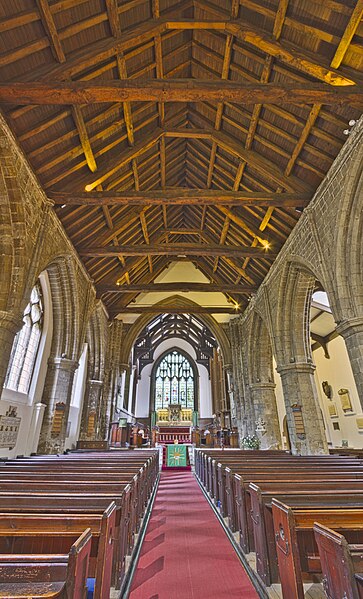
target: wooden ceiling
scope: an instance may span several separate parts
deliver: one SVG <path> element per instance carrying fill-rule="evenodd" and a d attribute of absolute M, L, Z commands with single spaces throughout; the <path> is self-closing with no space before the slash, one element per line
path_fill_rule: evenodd
<path fill-rule="evenodd" d="M 151 290 L 154 279 L 174 260 L 192 260 L 212 283 L 211 290 L 224 292 L 231 300 L 242 305 L 263 280 L 277 254 L 344 143 L 349 121 L 359 118 L 362 106 L 363 30 L 363 0 L 81 0 L 14 0 L 0 3 L 0 101 L 4 113 L 72 241 L 111 314 L 128 310 L 141 289 Z M 176 284 L 170 293 L 184 290 Z"/>

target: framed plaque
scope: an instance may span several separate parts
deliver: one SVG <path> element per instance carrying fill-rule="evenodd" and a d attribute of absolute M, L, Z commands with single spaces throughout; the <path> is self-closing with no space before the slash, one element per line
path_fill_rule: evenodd
<path fill-rule="evenodd" d="M 349 392 L 349 390 L 345 388 L 342 388 L 338 390 L 338 395 L 339 395 L 343 412 L 352 412 L 353 410 Z"/>
<path fill-rule="evenodd" d="M 328 407 L 329 416 L 332 418 L 337 417 L 338 417 L 337 408 L 335 402 L 329 402 Z"/>
<path fill-rule="evenodd" d="M 13 449 L 16 444 L 20 426 L 21 418 L 17 416 L 17 409 L 12 406 L 10 406 L 5 415 L 0 415 L 0 448 L 6 448 Z"/>

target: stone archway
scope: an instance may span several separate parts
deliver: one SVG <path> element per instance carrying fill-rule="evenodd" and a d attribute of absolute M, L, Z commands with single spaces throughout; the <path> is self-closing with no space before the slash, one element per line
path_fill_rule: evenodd
<path fill-rule="evenodd" d="M 279 299 L 275 319 L 274 330 L 277 353 L 277 370 L 281 377 L 291 446 L 294 453 L 309 454 L 328 453 L 327 445 L 314 377 L 315 368 L 312 357 L 310 343 L 310 309 L 312 294 L 316 283 L 317 277 L 310 266 L 300 261 L 292 261 L 286 262 L 280 281 Z"/>
<path fill-rule="evenodd" d="M 121 361 L 125 363 L 129 362 L 132 348 L 139 334 L 150 321 L 155 318 L 155 313 L 151 314 L 144 314 L 140 316 L 130 328 L 123 339 L 121 351 Z M 229 341 L 227 336 L 220 324 L 209 314 L 198 314 L 198 319 L 206 325 L 214 335 L 220 346 L 225 364 L 231 364 L 231 353 Z M 198 304 L 181 296 L 175 295 L 159 302 L 155 305 L 160 306 L 160 314 L 163 314 L 163 306 L 172 304 L 178 307 L 185 307 L 187 312 L 189 307 L 193 307 Z"/>
<path fill-rule="evenodd" d="M 53 306 L 53 337 L 42 401 L 46 406 L 39 440 L 38 453 L 57 453 L 63 450 L 65 438 L 74 377 L 80 355 L 83 340 L 81 318 L 75 292 L 77 286 L 75 273 L 74 260 L 61 256 L 47 266 L 46 270 L 48 274 Z M 56 414 L 58 425 L 54 425 Z"/>
<path fill-rule="evenodd" d="M 336 285 L 339 292 L 338 299 L 338 308 L 339 320 L 337 324 L 337 331 L 344 338 L 361 404 L 363 411 L 363 245 L 362 241 L 363 237 L 363 157 L 360 153 L 354 162 L 347 181 L 345 197 L 340 213 L 337 239 L 336 268 Z"/>
<path fill-rule="evenodd" d="M 259 433 L 262 448 L 277 448 L 281 447 L 281 435 L 276 401 L 274 377 L 273 376 L 273 354 L 269 330 L 261 317 L 255 310 L 252 315 L 247 342 L 246 354 L 248 363 L 249 386 L 257 429 L 260 427 L 265 429 Z"/>

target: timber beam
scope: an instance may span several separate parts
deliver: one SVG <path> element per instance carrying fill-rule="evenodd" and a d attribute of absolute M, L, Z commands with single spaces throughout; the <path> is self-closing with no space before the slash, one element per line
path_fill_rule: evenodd
<path fill-rule="evenodd" d="M 128 245 L 105 247 L 91 247 L 79 249 L 79 254 L 83 257 L 95 258 L 104 257 L 133 256 L 163 255 L 168 256 L 197 256 L 199 255 L 208 256 L 241 257 L 247 257 L 263 259 L 274 259 L 278 253 L 272 252 L 267 248 L 234 246 L 228 245 L 223 246 L 210 244 L 170 244 L 164 243 L 157 245 Z"/>
<path fill-rule="evenodd" d="M 281 193 L 230 191 L 203 189 L 168 189 L 166 190 L 111 192 L 103 191 L 81 192 L 48 192 L 48 198 L 57 205 L 80 205 L 93 206 L 116 205 L 195 205 L 206 205 L 247 206 L 306 207 L 312 197 L 310 193 Z"/>
<path fill-rule="evenodd" d="M 309 104 L 318 103 L 334 105 L 363 105 L 363 85 L 353 85 L 334 86 L 323 83 L 314 83 L 306 82 L 302 84 L 255 83 L 235 82 L 224 80 L 176 79 L 143 81 L 123 79 L 96 84 L 84 81 L 47 83 L 39 82 L 0 83 L 0 102 L 21 105 L 79 105 L 105 103 L 139 101 L 172 102 L 234 102 L 249 105 L 266 103 L 271 104 Z"/>
<path fill-rule="evenodd" d="M 113 308 L 108 311 L 111 316 L 115 316 L 118 314 L 126 313 L 133 314 L 152 313 L 165 314 L 196 314 L 200 313 L 213 314 L 237 314 L 242 313 L 238 304 L 233 308 L 227 306 L 223 307 L 218 306 L 216 307 L 206 307 L 197 305 L 195 306 L 178 306 L 166 305 L 164 306 L 156 305 L 145 306 L 136 304 L 132 307 L 128 306 L 128 307 Z"/>
<path fill-rule="evenodd" d="M 175 282 L 171 283 L 163 283 L 141 284 L 107 286 L 108 285 L 97 286 L 98 295 L 107 293 L 120 294 L 156 292 L 181 292 L 185 293 L 190 292 L 205 292 L 209 293 L 214 292 L 218 292 L 232 294 L 249 294 L 257 292 L 257 287 L 227 284 L 221 285 L 209 283 L 198 283 Z"/>

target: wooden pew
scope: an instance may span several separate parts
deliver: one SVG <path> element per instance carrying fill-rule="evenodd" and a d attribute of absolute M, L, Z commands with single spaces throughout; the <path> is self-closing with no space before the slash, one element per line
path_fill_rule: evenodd
<path fill-rule="evenodd" d="M 230 516 L 232 521 L 232 526 L 237 523 L 233 518 L 232 502 L 236 501 L 236 494 L 239 491 L 234 488 L 235 484 L 232 480 L 232 472 L 242 475 L 240 480 L 248 480 L 251 482 L 255 479 L 273 478 L 276 472 L 282 475 L 284 472 L 287 478 L 292 471 L 296 474 L 300 473 L 302 479 L 312 474 L 312 465 L 316 469 L 317 475 L 326 476 L 331 472 L 336 472 L 339 478 L 339 471 L 345 478 L 361 478 L 363 475 L 363 466 L 356 464 L 352 466 L 345 463 L 342 472 L 342 464 L 328 463 L 324 462 L 308 461 L 304 457 L 300 462 L 276 464 L 274 461 L 272 464 L 264 465 L 260 462 L 249 463 L 242 465 L 233 464 L 229 467 L 221 463 L 217 463 L 217 474 L 213 474 L 213 479 L 214 499 L 221 509 L 223 517 Z"/>
<path fill-rule="evenodd" d="M 284 599 L 295 597 L 299 599 L 304 599 L 303 580 L 314 578 L 318 575 L 321 580 L 322 567 L 313 533 L 314 523 L 317 522 L 340 531 L 355 541 L 363 536 L 363 509 L 351 508 L 347 506 L 339 508 L 318 506 L 293 508 L 273 498 L 272 503 L 272 510 L 280 579 Z M 343 598 L 343 594 L 334 596 Z"/>
<path fill-rule="evenodd" d="M 234 451 L 236 450 L 228 451 L 224 450 L 216 452 L 209 452 L 202 456 L 205 461 L 204 474 L 201 482 L 207 487 L 208 491 L 211 491 L 212 481 L 212 467 L 216 468 L 216 463 L 223 463 L 233 469 L 233 464 L 250 464 L 256 462 L 268 464 L 289 464 L 292 462 L 298 463 L 303 459 L 331 464 L 335 463 L 340 464 L 344 458 L 325 455 L 321 456 L 311 456 L 302 458 L 301 456 L 293 456 L 287 453 L 283 452 L 255 451 Z M 351 461 L 351 465 L 359 463 L 355 457 L 351 458 L 345 458 Z"/>
<path fill-rule="evenodd" d="M 10 555 L 6 554 L 0 555 L 0 597 L 7 599 L 35 599 L 47 597 L 47 599 L 85 599 L 88 571 L 91 548 L 91 531 L 87 528 L 71 546 L 68 555 L 36 555 L 32 554 L 26 555 Z"/>
<path fill-rule="evenodd" d="M 228 467 L 235 472 L 240 473 L 246 472 L 246 470 L 253 471 L 257 470 L 264 471 L 268 469 L 272 471 L 277 471 L 306 470 L 306 467 L 319 469 L 325 469 L 340 468 L 344 465 L 345 471 L 352 470 L 357 470 L 363 466 L 363 462 L 354 459 L 352 460 L 341 458 L 328 457 L 328 460 L 320 457 L 308 457 L 289 456 L 280 461 L 273 457 L 267 461 L 261 457 L 257 457 L 235 462 L 230 460 L 223 462 L 219 460 L 213 459 L 209 462 L 209 474 L 208 479 L 210 483 L 208 490 L 215 500 L 223 504 L 223 495 L 219 490 L 224 486 L 225 468 Z"/>
<path fill-rule="evenodd" d="M 39 515 L 58 514 L 62 516 L 83 514 L 90 518 L 96 515 L 102 515 L 109 504 L 111 499 L 109 495 L 54 494 L 32 493 L 0 493 L 0 515 L 12 514 L 16 505 L 17 514 L 35 514 Z M 123 498 L 113 498 L 116 506 L 114 537 L 114 544 L 112 576 L 113 585 L 119 588 L 122 582 L 126 556 L 132 550 L 129 509 L 125 509 L 125 504 L 129 495 L 126 488 Z"/>
<path fill-rule="evenodd" d="M 91 511 L 96 500 L 101 499 L 99 506 L 105 510 L 112 500 L 116 505 L 115 531 L 114 535 L 116 540 L 115 544 L 113 574 L 113 582 L 118 589 L 123 576 L 126 555 L 131 551 L 133 544 L 133 539 L 136 532 L 136 512 L 130 485 L 116 485 L 116 489 L 105 484 L 103 490 L 99 486 L 95 489 L 93 484 L 83 485 L 81 489 L 79 485 L 72 483 L 65 484 L 61 483 L 53 485 L 49 491 L 49 485 L 44 486 L 43 481 L 39 484 L 0 485 L 0 510 L 4 511 L 4 504 L 13 510 L 15 497 L 17 510 L 21 507 L 26 510 L 36 503 L 43 511 L 46 505 L 50 511 L 57 506 L 60 510 L 68 513 L 71 506 L 78 509 L 82 506 Z"/>
<path fill-rule="evenodd" d="M 252 521 L 256 556 L 257 573 L 267 587 L 278 580 L 278 570 L 276 548 L 272 514 L 272 501 L 275 497 L 282 502 L 293 507 L 315 507 L 323 504 L 327 507 L 350 507 L 363 508 L 363 493 L 362 484 L 354 485 L 346 485 L 345 489 L 341 490 L 341 484 L 332 482 L 328 484 L 316 484 L 302 483 L 282 484 L 276 483 L 269 485 L 262 489 L 253 483 L 249 484 L 249 491 L 251 503 L 249 526 Z"/>
<path fill-rule="evenodd" d="M 352 513 L 352 507 L 363 508 L 363 461 L 355 457 L 325 456 L 310 456 L 304 457 L 267 455 L 261 452 L 246 456 L 238 452 L 222 452 L 214 453 L 202 450 L 197 457 L 199 478 L 211 495 L 220 506 L 223 516 L 228 515 L 232 531 L 239 525 L 240 508 L 244 514 L 245 522 L 244 535 L 248 534 L 251 540 L 244 549 L 250 551 L 256 543 L 257 570 L 267 587 L 277 579 L 277 559 L 271 509 L 271 502 L 274 495 L 287 503 L 292 504 L 294 509 L 312 506 L 316 509 L 324 507 L 330 511 L 334 508 L 342 513 L 349 509 Z M 256 489 L 245 491 L 248 483 L 259 482 L 255 486 L 261 493 L 256 495 Z M 285 599 L 291 599 L 299 596 L 290 592 Z M 253 505 L 253 496 L 255 492 L 255 505 Z"/>
<path fill-rule="evenodd" d="M 129 463 L 123 453 L 122 458 L 109 454 L 93 455 L 82 454 L 81 459 L 68 456 L 42 456 L 37 459 L 14 460 L 0 467 L 0 477 L 8 475 L 1 485 L 3 492 L 22 489 L 21 497 L 28 491 L 33 499 L 38 491 L 38 501 L 42 496 L 42 492 L 46 492 L 48 500 L 54 503 L 54 499 L 61 493 L 67 492 L 68 508 L 70 501 L 74 504 L 78 496 L 89 505 L 90 498 L 101 496 L 103 500 L 102 507 L 106 507 L 112 498 L 116 501 L 118 510 L 117 527 L 120 533 L 119 542 L 115 544 L 115 578 L 116 586 L 120 586 L 126 553 L 132 549 L 133 537 L 155 482 L 158 469 L 158 452 L 139 452 Z M 148 478 L 143 477 L 149 466 Z M 131 487 L 126 482 L 131 482 Z"/>
<path fill-rule="evenodd" d="M 334 531 L 319 523 L 314 524 L 314 533 L 319 552 L 323 576 L 323 585 L 328 599 L 335 599 L 336 597 L 350 599 L 363 599 L 363 544 L 355 545 L 349 545 L 344 536 Z"/>
<path fill-rule="evenodd" d="M 348 473 L 324 470 L 322 473 L 314 473 L 305 471 L 301 472 L 273 472 L 245 474 L 241 475 L 235 473 L 233 481 L 227 481 L 227 513 L 229 518 L 230 528 L 234 533 L 237 529 L 240 534 L 240 545 L 245 554 L 254 550 L 254 540 L 253 529 L 248 526 L 248 519 L 251 509 L 251 502 L 249 496 L 249 486 L 252 482 L 259 486 L 268 485 L 279 484 L 279 491 L 284 488 L 284 484 L 299 483 L 303 484 L 308 483 L 328 483 L 333 480 L 338 481 L 343 485 L 353 483 L 358 483 L 363 487 L 363 470 L 359 473 Z"/>
<path fill-rule="evenodd" d="M 89 569 L 89 576 L 95 579 L 94 599 L 109 599 L 112 571 L 115 528 L 116 505 L 113 501 L 102 514 L 40 514 L 14 513 L 4 514 L 0 512 L 0 553 L 9 552 L 16 554 L 26 552 L 30 546 L 33 553 L 53 552 L 53 545 L 55 540 L 58 551 L 63 552 L 63 545 L 67 545 L 70 537 L 78 537 L 84 530 L 89 528 L 92 534 L 91 555 Z M 48 545 L 52 540 L 52 547 Z"/>

